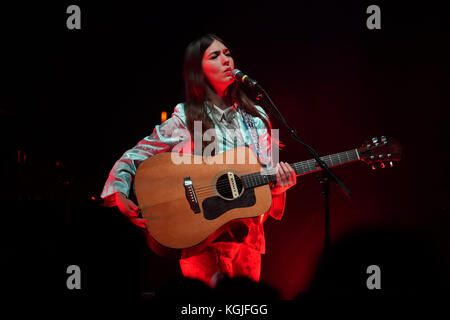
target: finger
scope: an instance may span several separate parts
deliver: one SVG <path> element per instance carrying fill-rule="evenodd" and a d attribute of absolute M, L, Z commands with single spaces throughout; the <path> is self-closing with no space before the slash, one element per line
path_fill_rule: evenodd
<path fill-rule="evenodd" d="M 276 175 L 276 181 L 275 186 L 279 186 L 281 181 L 281 178 L 279 173 L 277 170 Z"/>
<path fill-rule="evenodd" d="M 282 178 L 285 183 L 289 181 L 289 170 L 287 168 L 286 163 L 282 162 L 281 167 L 282 169 L 281 174 Z"/>
<path fill-rule="evenodd" d="M 146 227 L 147 226 L 143 223 L 139 222 L 134 222 L 135 225 L 141 228 L 145 229 Z"/>
<path fill-rule="evenodd" d="M 280 162 L 280 172 L 281 176 L 285 176 L 286 175 L 285 170 L 285 164 L 282 162 Z"/>
<path fill-rule="evenodd" d="M 276 177 L 277 185 L 281 185 L 282 183 L 282 179 L 281 172 L 282 170 L 280 165 L 278 162 L 276 172 Z"/>
<path fill-rule="evenodd" d="M 280 164 L 281 163 L 277 163 L 276 167 L 276 171 L 279 171 L 281 167 Z"/>
<path fill-rule="evenodd" d="M 287 163 L 286 165 L 288 169 L 291 173 L 295 173 L 295 171 L 290 164 Z"/>
<path fill-rule="evenodd" d="M 287 171 L 287 176 L 289 181 L 296 181 L 296 174 L 293 168 L 292 168 L 287 162 L 285 167 Z"/>
<path fill-rule="evenodd" d="M 297 178 L 295 172 L 292 176 L 292 183 L 295 184 L 297 183 Z"/>
<path fill-rule="evenodd" d="M 134 210 L 132 208 L 128 207 L 126 212 L 129 217 L 133 217 L 133 218 L 138 216 L 138 213 Z"/>
<path fill-rule="evenodd" d="M 132 210 L 137 212 L 139 208 L 138 207 L 134 202 L 130 201 L 129 200 L 129 205 Z"/>
<path fill-rule="evenodd" d="M 277 177 L 281 175 L 280 174 L 281 167 L 279 162 L 276 167 L 276 172 L 275 173 Z"/>
<path fill-rule="evenodd" d="M 289 182 L 290 183 L 294 182 L 296 177 L 295 172 L 289 164 L 286 164 L 286 175 Z"/>
<path fill-rule="evenodd" d="M 146 229 L 147 227 L 147 220 L 145 219 L 137 218 L 133 218 L 132 217 L 131 222 L 134 224 L 142 228 Z"/>
<path fill-rule="evenodd" d="M 297 175 L 294 169 L 290 168 L 292 169 L 292 175 L 294 183 L 294 185 L 297 181 Z"/>
<path fill-rule="evenodd" d="M 129 211 L 131 211 L 133 215 L 134 216 L 138 216 L 139 214 L 139 208 L 138 208 L 134 206 L 134 207 L 130 205 L 128 207 Z"/>
<path fill-rule="evenodd" d="M 286 181 L 285 185 L 290 186 L 296 184 L 296 174 L 294 170 L 292 168 L 287 162 L 284 167 L 285 168 L 286 176 Z"/>

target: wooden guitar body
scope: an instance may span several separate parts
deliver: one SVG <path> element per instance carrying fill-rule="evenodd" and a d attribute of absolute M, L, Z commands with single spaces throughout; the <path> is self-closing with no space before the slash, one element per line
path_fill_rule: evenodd
<path fill-rule="evenodd" d="M 204 158 L 200 156 L 174 153 L 166 153 L 158 154 L 146 160 L 139 166 L 135 180 L 136 195 L 142 215 L 148 222 L 148 231 L 151 237 L 158 243 L 163 246 L 174 249 L 188 248 L 199 244 L 221 227 L 231 221 L 237 219 L 255 217 L 263 214 L 269 210 L 272 200 L 269 185 L 264 185 L 254 188 L 245 188 L 240 178 L 244 175 L 260 171 L 262 167 L 253 151 L 245 146 L 224 152 L 215 156 Z"/>

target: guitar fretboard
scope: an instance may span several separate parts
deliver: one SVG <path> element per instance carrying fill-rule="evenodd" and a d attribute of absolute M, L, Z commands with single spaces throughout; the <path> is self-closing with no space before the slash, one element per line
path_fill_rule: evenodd
<path fill-rule="evenodd" d="M 245 188 L 252 188 L 264 185 L 276 181 L 275 168 L 268 168 L 270 169 L 265 169 L 260 172 L 245 175 L 241 177 L 243 181 Z M 342 165 L 351 162 L 357 161 L 360 159 L 356 148 L 351 150 L 326 156 L 320 157 L 321 160 L 325 162 L 328 167 L 332 167 Z M 293 168 L 297 175 L 304 175 L 323 170 L 317 163 L 315 159 L 309 159 L 309 160 L 293 163 L 289 165 Z"/>

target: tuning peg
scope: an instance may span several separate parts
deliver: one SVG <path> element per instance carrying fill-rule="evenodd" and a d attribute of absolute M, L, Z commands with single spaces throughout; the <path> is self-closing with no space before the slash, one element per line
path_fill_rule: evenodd
<path fill-rule="evenodd" d="M 393 162 L 391 160 L 389 163 L 390 167 L 393 167 Z"/>
<path fill-rule="evenodd" d="M 370 140 L 365 140 L 362 145 L 362 147 L 369 148 L 371 147 L 371 145 L 369 141 Z"/>
<path fill-rule="evenodd" d="M 373 139 L 372 137 L 372 142 L 375 144 L 379 143 L 378 142 L 378 138 L 374 137 Z"/>
<path fill-rule="evenodd" d="M 372 168 L 371 166 L 372 170 L 376 170 L 376 168 L 375 164 L 372 164 Z"/>
<path fill-rule="evenodd" d="M 381 162 L 380 166 L 382 166 L 380 167 L 384 169 L 386 166 L 384 162 Z"/>

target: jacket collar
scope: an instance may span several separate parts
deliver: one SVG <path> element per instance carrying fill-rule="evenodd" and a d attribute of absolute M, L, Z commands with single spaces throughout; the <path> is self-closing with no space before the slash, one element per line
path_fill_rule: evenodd
<path fill-rule="evenodd" d="M 207 115 L 211 114 L 211 116 L 215 118 L 219 123 L 223 120 L 228 121 L 226 122 L 231 122 L 238 112 L 238 107 L 237 103 L 235 103 L 231 106 L 223 110 L 215 105 L 215 104 L 210 103 L 205 101 L 205 103 L 208 107 L 207 108 Z"/>

